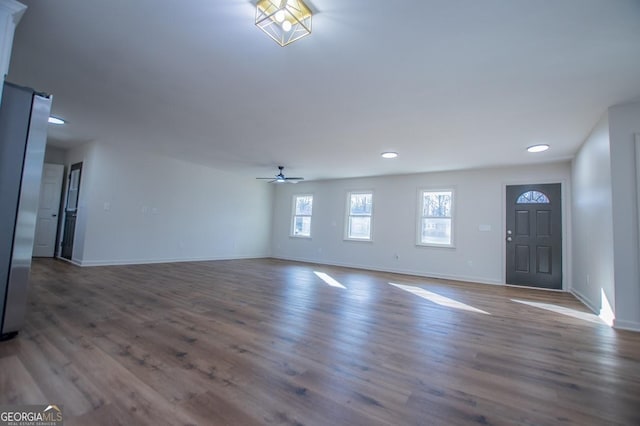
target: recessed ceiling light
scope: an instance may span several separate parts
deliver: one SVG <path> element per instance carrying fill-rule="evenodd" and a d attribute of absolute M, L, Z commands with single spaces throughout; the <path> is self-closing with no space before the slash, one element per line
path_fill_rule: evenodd
<path fill-rule="evenodd" d="M 383 158 L 390 159 L 398 157 L 398 153 L 396 152 L 383 152 L 381 155 Z"/>
<path fill-rule="evenodd" d="M 65 124 L 65 120 L 62 119 L 57 117 L 51 116 L 48 119 L 48 123 L 58 125 Z"/>
<path fill-rule="evenodd" d="M 539 145 L 534 145 L 527 148 L 527 151 L 531 153 L 536 153 L 545 151 L 549 149 L 549 145 L 547 144 L 537 144 Z"/>

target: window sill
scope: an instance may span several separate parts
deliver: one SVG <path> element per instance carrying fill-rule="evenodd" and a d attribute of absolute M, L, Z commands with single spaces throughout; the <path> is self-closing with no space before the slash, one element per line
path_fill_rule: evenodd
<path fill-rule="evenodd" d="M 417 247 L 434 248 L 450 249 L 454 249 L 457 247 L 453 244 L 448 245 L 442 244 L 436 244 L 420 243 L 416 243 Z"/>
<path fill-rule="evenodd" d="M 352 242 L 357 242 L 372 243 L 373 241 L 371 238 L 367 239 L 361 238 L 363 239 L 357 238 L 343 238 L 343 241 Z"/>

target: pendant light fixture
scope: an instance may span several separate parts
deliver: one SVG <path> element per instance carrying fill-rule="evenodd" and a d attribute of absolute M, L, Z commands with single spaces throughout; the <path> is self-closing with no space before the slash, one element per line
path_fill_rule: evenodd
<path fill-rule="evenodd" d="M 256 6 L 256 19 L 255 24 L 281 46 L 285 46 L 311 33 L 311 25 L 312 13 L 308 6 L 301 0 L 259 0 Z"/>

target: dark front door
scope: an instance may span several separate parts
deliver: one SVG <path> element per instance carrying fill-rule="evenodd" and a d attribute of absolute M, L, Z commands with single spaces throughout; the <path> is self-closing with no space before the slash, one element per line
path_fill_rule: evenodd
<path fill-rule="evenodd" d="M 72 259 L 75 230 L 78 208 L 79 192 L 82 167 L 82 163 L 76 163 L 71 166 L 69 177 L 67 196 L 67 200 L 65 208 L 65 219 L 62 244 L 61 256 L 69 260 Z"/>
<path fill-rule="evenodd" d="M 539 184 L 535 185 L 524 185 L 506 186 L 506 283 L 510 284 L 555 289 L 562 289 L 562 240 L 561 207 L 561 184 Z"/>

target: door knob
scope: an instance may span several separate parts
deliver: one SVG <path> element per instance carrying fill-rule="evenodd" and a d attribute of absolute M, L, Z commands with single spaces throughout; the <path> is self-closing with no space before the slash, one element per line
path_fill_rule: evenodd
<path fill-rule="evenodd" d="M 512 237 L 510 236 L 508 236 L 506 240 L 508 241 L 506 242 L 511 242 L 512 241 Z"/>

